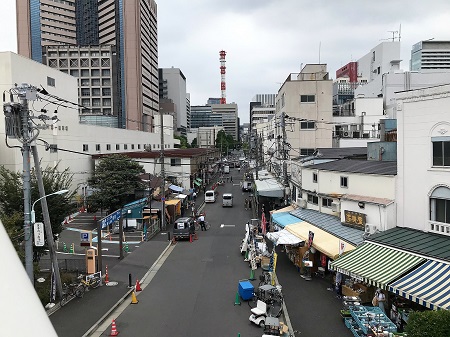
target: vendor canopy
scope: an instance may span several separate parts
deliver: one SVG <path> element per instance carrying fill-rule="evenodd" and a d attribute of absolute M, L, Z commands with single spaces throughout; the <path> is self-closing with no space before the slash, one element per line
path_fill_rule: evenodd
<path fill-rule="evenodd" d="M 450 265 L 448 264 L 429 260 L 396 282 L 389 284 L 388 290 L 419 304 L 427 307 L 431 309 L 437 309 L 439 308 L 449 310 L 450 308 Z"/>
<path fill-rule="evenodd" d="M 259 196 L 268 197 L 279 198 L 283 198 L 284 196 L 284 187 L 280 184 L 279 184 L 277 180 L 273 178 L 269 178 L 271 179 L 259 180 L 255 180 L 256 189 Z"/>
<path fill-rule="evenodd" d="M 277 232 L 271 232 L 266 234 L 266 237 L 270 240 L 276 245 L 282 244 L 283 245 L 295 245 L 305 241 L 302 240 L 285 229 L 282 230 Z"/>
<path fill-rule="evenodd" d="M 173 184 L 169 186 L 169 190 L 170 188 L 171 190 L 179 193 L 183 191 L 183 187 L 182 187 L 175 185 L 173 185 Z"/>
<path fill-rule="evenodd" d="M 344 274 L 364 281 L 375 286 L 386 289 L 387 285 L 399 277 L 425 261 L 424 258 L 402 251 L 366 242 L 359 246 L 354 250 L 342 256 L 331 264 L 331 269 L 338 271 Z"/>
<path fill-rule="evenodd" d="M 314 233 L 313 247 L 319 251 L 323 253 L 332 259 L 334 259 L 336 255 L 339 255 L 339 251 L 340 239 L 329 233 L 309 223 L 304 221 L 286 226 L 285 230 L 289 231 L 291 233 L 304 241 L 308 241 L 309 231 Z M 346 242 L 344 251 L 350 251 L 356 247 Z"/>
<path fill-rule="evenodd" d="M 300 222 L 302 221 L 298 218 L 292 215 L 288 212 L 282 212 L 280 213 L 276 213 L 272 214 L 272 221 L 275 223 L 280 227 L 284 228 L 289 225 Z"/>

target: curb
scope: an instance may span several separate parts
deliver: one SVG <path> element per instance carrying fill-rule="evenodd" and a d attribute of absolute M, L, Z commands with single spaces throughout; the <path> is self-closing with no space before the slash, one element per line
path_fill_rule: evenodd
<path fill-rule="evenodd" d="M 134 287 L 132 287 L 107 311 L 98 321 L 91 326 L 87 332 L 82 335 L 82 337 L 87 337 L 89 336 L 98 329 L 98 328 L 117 307 L 122 304 L 129 295 L 134 291 Z M 155 261 L 140 281 L 142 283 L 162 257 L 172 245 L 170 241 L 167 246 Z"/>

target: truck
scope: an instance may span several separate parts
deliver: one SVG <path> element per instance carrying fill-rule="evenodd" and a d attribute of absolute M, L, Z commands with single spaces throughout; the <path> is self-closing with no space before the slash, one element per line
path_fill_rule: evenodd
<path fill-rule="evenodd" d="M 251 191 L 252 189 L 252 182 L 247 180 L 244 180 L 242 184 L 242 190 L 245 191 Z"/>

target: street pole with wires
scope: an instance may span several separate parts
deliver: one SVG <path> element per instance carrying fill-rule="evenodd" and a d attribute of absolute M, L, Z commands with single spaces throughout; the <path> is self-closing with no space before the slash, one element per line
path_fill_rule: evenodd
<path fill-rule="evenodd" d="M 161 135 L 160 133 L 161 139 L 161 149 L 160 153 L 161 171 L 161 226 L 161 230 L 165 230 L 165 173 L 164 160 L 165 162 L 164 153 L 164 132 L 163 111 L 161 107 L 160 109 L 160 119 Z M 170 232 L 168 232 L 168 238 L 170 242 Z"/>
<path fill-rule="evenodd" d="M 283 159 L 282 163 L 283 175 L 283 184 L 285 188 L 284 197 L 284 202 L 286 206 L 288 202 L 289 188 L 289 184 L 287 172 L 287 159 L 288 161 L 287 154 L 288 156 L 287 147 L 287 137 L 285 123 L 285 114 L 283 111 L 281 114 L 281 129 L 283 133 L 282 139 L 281 141 L 282 159 Z"/>

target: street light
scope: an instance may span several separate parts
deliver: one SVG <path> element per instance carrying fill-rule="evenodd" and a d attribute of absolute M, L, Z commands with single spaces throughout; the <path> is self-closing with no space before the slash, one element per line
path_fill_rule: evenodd
<path fill-rule="evenodd" d="M 56 195 L 64 194 L 70 191 L 68 190 L 64 189 L 66 190 L 61 190 L 44 196 L 38 199 L 32 204 L 31 215 L 31 223 L 34 224 L 35 222 L 35 214 L 34 207 L 37 202 L 49 196 Z"/>

